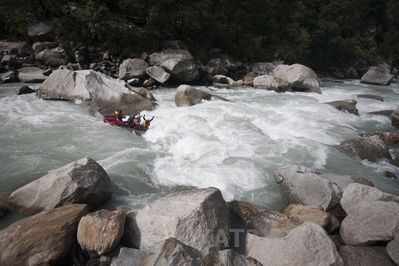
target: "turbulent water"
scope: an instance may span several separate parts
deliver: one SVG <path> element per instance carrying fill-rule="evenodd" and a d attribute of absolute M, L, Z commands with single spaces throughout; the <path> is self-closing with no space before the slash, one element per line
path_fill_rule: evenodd
<path fill-rule="evenodd" d="M 337 151 L 334 147 L 344 140 L 356 137 L 360 133 L 370 133 L 377 130 L 394 131 L 389 118 L 384 116 L 366 115 L 367 112 L 397 108 L 399 101 L 399 85 L 395 84 L 387 87 L 360 84 L 356 81 L 346 81 L 345 84 L 327 83 L 322 86 L 322 94 L 306 93 L 278 93 L 250 88 L 220 89 L 211 92 L 229 99 L 229 102 L 211 101 L 190 107 L 177 108 L 174 103 L 174 89 L 164 88 L 152 91 L 159 104 L 156 110 L 146 113 L 163 117 L 154 119 L 150 129 L 142 137 L 134 135 L 125 129 L 103 123 L 101 115 L 91 111 L 86 107 L 63 101 L 45 101 L 37 98 L 34 94 L 15 96 L 15 90 L 22 84 L 0 85 L 0 193 L 4 193 L 77 159 L 88 156 L 96 160 L 106 169 L 114 184 L 112 197 L 105 207 L 110 209 L 123 207 L 128 210 L 141 207 L 165 194 L 188 186 L 203 187 L 213 186 L 220 188 L 226 200 L 239 199 L 258 203 L 273 209 L 280 209 L 282 205 L 279 190 L 273 179 L 273 172 L 278 168 L 289 163 L 303 165 L 334 173 L 364 176 L 373 182 L 377 188 L 399 195 L 399 181 L 383 177 L 386 169 L 399 176 L 399 169 L 384 161 L 373 163 L 350 158 Z M 323 103 L 328 101 L 356 99 L 361 116 L 357 116 L 339 111 Z M 355 95 L 367 93 L 383 96 L 384 102 L 367 99 L 357 99 Z M 11 222 L 9 218 L 0 220 L 0 225 Z M 399 154 L 399 149 L 391 152 Z"/>

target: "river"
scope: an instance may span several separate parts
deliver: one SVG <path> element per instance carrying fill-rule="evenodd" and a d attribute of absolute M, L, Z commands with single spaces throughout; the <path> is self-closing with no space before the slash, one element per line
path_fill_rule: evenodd
<path fill-rule="evenodd" d="M 349 80 L 344 83 L 323 83 L 322 94 L 308 93 L 280 93 L 244 87 L 232 89 L 202 89 L 227 98 L 229 102 L 211 101 L 190 107 L 176 107 L 174 103 L 174 88 L 163 88 L 152 91 L 159 104 L 155 110 L 145 113 L 160 116 L 164 119 L 155 118 L 149 130 L 142 136 L 137 136 L 126 130 L 103 123 L 101 115 L 90 110 L 86 107 L 63 101 L 47 101 L 39 99 L 33 94 L 17 96 L 14 91 L 23 84 L 0 84 L 0 193 L 8 192 L 63 165 L 86 156 L 93 158 L 103 166 L 113 181 L 113 197 L 104 207 L 111 209 L 123 207 L 127 210 L 143 207 L 150 202 L 172 191 L 192 186 L 199 187 L 218 187 L 227 201 L 234 199 L 246 200 L 277 210 L 285 206 L 273 178 L 273 172 L 278 168 L 289 163 L 303 165 L 332 173 L 363 176 L 372 181 L 381 190 L 399 195 L 399 181 L 383 177 L 386 169 L 399 176 L 399 169 L 384 161 L 373 163 L 350 158 L 334 149 L 336 145 L 361 133 L 371 133 L 375 131 L 395 131 L 389 117 L 365 114 L 369 112 L 396 108 L 399 102 L 399 84 L 384 87 L 360 84 L 358 80 Z M 348 99 L 357 99 L 360 116 L 339 111 L 323 102 Z M 385 102 L 356 98 L 356 94 L 374 94 L 384 97 Z M 0 219 L 0 228 L 18 218 L 12 217 Z M 399 154 L 398 148 L 393 153 Z"/>

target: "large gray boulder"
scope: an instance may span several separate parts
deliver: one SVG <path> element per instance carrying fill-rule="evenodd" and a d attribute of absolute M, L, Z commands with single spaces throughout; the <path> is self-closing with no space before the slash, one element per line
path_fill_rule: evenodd
<path fill-rule="evenodd" d="M 388 148 L 380 137 L 376 135 L 372 136 L 365 136 L 355 139 L 346 140 L 340 144 L 337 148 L 340 151 L 346 154 L 351 156 L 358 157 L 363 160 L 366 159 L 373 162 L 383 159 L 393 160 L 392 159 Z"/>
<path fill-rule="evenodd" d="M 340 234 L 343 241 L 348 245 L 370 245 L 381 242 L 387 242 L 393 239 L 395 229 L 399 224 L 399 203 L 391 201 L 373 201 L 369 202 L 359 202 L 352 208 L 350 210 L 346 218 L 342 221 L 340 229 Z"/>
<path fill-rule="evenodd" d="M 386 252 L 384 247 L 378 246 L 369 247 L 347 246 L 339 246 L 339 253 L 341 256 L 345 265 L 373 266 L 378 265 L 394 266 L 395 265 L 390 259 Z"/>
<path fill-rule="evenodd" d="M 204 251 L 211 247 L 219 247 L 219 240 L 221 236 L 228 236 L 230 226 L 228 209 L 220 191 L 215 188 L 208 188 L 206 189 L 197 189 L 175 192 L 154 202 L 142 209 L 138 210 L 133 222 L 136 223 L 129 228 L 136 228 L 140 232 L 135 232 L 130 236 L 136 238 L 139 236 L 140 249 L 151 251 L 156 251 L 166 238 L 172 237 L 200 251 Z"/>
<path fill-rule="evenodd" d="M 368 71 L 363 75 L 360 81 L 362 83 L 370 84 L 383 85 L 389 85 L 392 81 L 394 77 L 390 72 L 390 68 L 389 65 L 385 64 L 381 64 L 379 65 L 370 67 Z"/>
<path fill-rule="evenodd" d="M 89 214 L 81 218 L 78 228 L 77 235 L 77 239 L 82 249 L 86 251 L 90 254 L 94 254 L 100 256 L 114 250 L 117 246 L 124 232 L 126 214 L 124 210 L 110 211 L 104 209 Z"/>
<path fill-rule="evenodd" d="M 299 64 L 295 64 L 291 65 L 279 65 L 273 70 L 272 75 L 275 77 L 280 78 L 286 80 L 290 84 L 290 88 L 294 91 L 298 91 L 313 92 L 321 93 L 319 80 L 315 72 L 311 69 L 303 65 Z"/>
<path fill-rule="evenodd" d="M 290 84 L 286 80 L 269 75 L 263 75 L 261 76 L 255 77 L 253 81 L 253 86 L 256 88 L 269 90 L 273 90 L 279 92 L 283 92 L 287 91 L 290 87 Z"/>
<path fill-rule="evenodd" d="M 149 66 L 147 62 L 140 58 L 134 58 L 132 59 L 127 59 L 123 61 L 119 68 L 119 78 L 124 80 L 126 81 L 133 78 L 137 78 L 144 77 L 146 73 L 146 70 Z"/>
<path fill-rule="evenodd" d="M 364 182 L 363 178 L 325 173 L 319 172 L 303 166 L 293 165 L 287 165 L 278 169 L 274 174 L 275 181 L 280 185 L 280 189 L 283 197 L 287 199 L 288 203 L 301 204 L 311 206 L 319 206 L 323 208 L 323 210 L 332 212 L 335 215 L 341 216 L 341 208 L 339 204 L 344 189 L 351 183 L 357 182 Z"/>
<path fill-rule="evenodd" d="M 164 68 L 168 72 L 177 80 L 181 82 L 191 82 L 199 79 L 199 74 L 198 67 L 192 56 L 188 51 L 177 49 L 168 49 L 161 52 L 154 53 L 149 56 L 150 65 L 154 66 L 158 66 Z"/>
<path fill-rule="evenodd" d="M 65 51 L 60 45 L 59 47 L 53 48 L 47 48 L 39 52 L 35 55 L 35 60 L 44 64 L 48 66 L 57 67 L 61 65 L 65 65 L 68 61 L 67 60 L 67 56 Z"/>
<path fill-rule="evenodd" d="M 86 157 L 66 165 L 58 169 L 52 171 L 48 174 L 14 191 L 9 197 L 9 202 L 18 209 L 20 209 L 25 212 L 36 212 L 44 210 L 48 210 L 65 205 L 76 203 L 83 203 L 87 204 L 92 208 L 99 206 L 107 200 L 112 195 L 112 186 L 111 181 L 103 168 L 92 159 Z"/>
<path fill-rule="evenodd" d="M 170 76 L 170 74 L 166 72 L 163 68 L 156 66 L 151 66 L 153 67 L 148 67 L 146 70 L 147 75 L 149 76 L 161 84 L 165 83 L 169 78 Z"/>
<path fill-rule="evenodd" d="M 76 233 L 80 218 L 88 212 L 88 205 L 79 205 L 70 205 L 47 211 L 44 211 L 31 217 L 25 218 L 18 221 L 0 231 L 0 265 L 59 265 L 65 263 L 76 240 Z"/>
<path fill-rule="evenodd" d="M 397 128 L 399 128 L 399 107 L 397 108 L 391 113 L 390 118 L 391 116 L 392 125 L 396 127 Z"/>
<path fill-rule="evenodd" d="M 340 101 L 327 102 L 326 104 L 328 104 L 334 107 L 338 110 L 346 111 L 346 112 L 354 114 L 358 116 L 359 114 L 357 107 L 356 109 L 357 101 L 353 100 L 342 100 Z"/>
<path fill-rule="evenodd" d="M 399 225 L 394 232 L 394 236 L 393 240 L 389 242 L 386 248 L 388 254 L 393 261 L 398 265 L 399 265 Z"/>
<path fill-rule="evenodd" d="M 176 106 L 180 107 L 183 106 L 191 106 L 199 103 L 203 100 L 209 100 L 214 99 L 226 101 L 228 100 L 224 98 L 219 96 L 213 95 L 198 89 L 196 89 L 188 85 L 181 85 L 176 89 L 175 98 L 175 102 Z"/>
<path fill-rule="evenodd" d="M 48 78 L 42 73 L 45 71 L 37 67 L 24 67 L 19 69 L 18 70 L 18 78 L 20 82 L 27 83 L 40 83 L 46 80 Z"/>
<path fill-rule="evenodd" d="M 36 37 L 43 36 L 51 32 L 53 28 L 52 27 L 49 22 L 40 22 L 36 23 L 31 23 L 27 25 L 27 30 L 28 36 L 32 37 Z"/>
<path fill-rule="evenodd" d="M 126 248 L 124 247 L 120 249 L 119 254 L 115 261 L 112 262 L 111 266 L 137 266 L 146 258 L 150 255 L 150 253 L 142 250 L 130 248 Z"/>
<path fill-rule="evenodd" d="M 382 192 L 376 188 L 356 183 L 351 183 L 344 191 L 340 203 L 342 207 L 346 213 L 351 213 L 357 209 L 357 204 L 361 202 L 386 201 L 391 201 L 399 203 L 399 197 L 391 194 Z"/>
<path fill-rule="evenodd" d="M 124 81 L 113 79 L 101 73 L 90 70 L 73 71 L 62 69 L 58 69 L 51 74 L 40 87 L 37 93 L 39 97 L 44 99 L 59 100 L 69 100 L 78 103 L 84 103 L 92 107 L 105 116 L 109 115 L 113 115 L 115 110 L 121 110 L 126 114 L 132 114 L 153 108 L 154 104 L 151 100 L 147 99 L 147 95 L 141 95 L 129 89 Z"/>
<path fill-rule="evenodd" d="M 285 265 L 343 265 L 342 259 L 338 253 L 334 243 L 320 226 L 313 223 L 304 223 L 293 230 L 285 237 L 279 239 L 275 239 L 260 237 L 251 234 L 247 234 L 246 241 L 246 256 L 252 258 L 264 265 L 275 265 L 273 266 Z"/>

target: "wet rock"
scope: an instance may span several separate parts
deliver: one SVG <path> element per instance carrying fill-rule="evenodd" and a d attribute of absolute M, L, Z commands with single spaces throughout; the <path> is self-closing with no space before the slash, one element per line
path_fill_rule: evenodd
<path fill-rule="evenodd" d="M 392 81 L 394 76 L 390 73 L 389 65 L 385 64 L 381 64 L 379 65 L 370 67 L 368 71 L 363 75 L 360 81 L 362 83 L 380 85 L 389 85 Z"/>
<path fill-rule="evenodd" d="M 341 222 L 340 233 L 341 237 L 347 245 L 370 245 L 381 242 L 387 242 L 393 239 L 393 234 L 395 229 L 399 224 L 399 203 L 391 201 L 373 201 L 369 202 L 358 202 L 354 207 L 349 209 L 347 217 Z"/>
<path fill-rule="evenodd" d="M 163 68 L 156 66 L 151 66 L 153 67 L 148 67 L 146 70 L 147 75 L 148 75 L 159 83 L 162 84 L 166 82 L 169 79 L 170 75 L 170 74 L 166 72 Z"/>
<path fill-rule="evenodd" d="M 303 65 L 299 64 L 295 64 L 291 65 L 280 65 L 275 68 L 272 73 L 273 76 L 279 78 L 286 80 L 290 84 L 290 88 L 294 91 L 298 91 L 313 92 L 321 93 L 319 80 L 315 72 L 309 68 Z"/>
<path fill-rule="evenodd" d="M 18 69 L 18 80 L 24 83 L 40 83 L 44 81 L 47 77 L 44 75 L 43 74 L 43 70 L 37 67 L 25 67 Z"/>
<path fill-rule="evenodd" d="M 339 246 L 339 253 L 342 258 L 345 265 L 359 265 L 366 266 L 385 265 L 390 266 L 390 265 L 394 266 L 395 265 L 390 259 L 386 252 L 384 247 L 375 246 L 373 247 L 366 247 L 344 246 Z"/>
<path fill-rule="evenodd" d="M 0 82 L 3 83 L 9 83 L 16 82 L 18 81 L 17 74 L 13 71 L 8 71 L 4 73 L 1 73 L 0 76 Z"/>
<path fill-rule="evenodd" d="M 188 85 L 181 85 L 176 89 L 175 98 L 175 102 L 176 106 L 180 107 L 183 106 L 191 106 L 199 103 L 203 100 L 209 100 L 214 99 L 226 101 L 228 100 L 224 98 L 219 96 L 213 95 L 198 89 L 196 89 Z"/>
<path fill-rule="evenodd" d="M 345 100 L 341 101 L 337 101 L 329 102 L 325 103 L 328 104 L 334 107 L 339 110 L 345 111 L 356 115 L 359 115 L 359 113 L 356 107 L 357 101 L 353 100 Z"/>
<path fill-rule="evenodd" d="M 219 190 L 215 188 L 209 188 L 205 189 L 196 189 L 172 193 L 150 204 L 144 208 L 137 211 L 135 219 L 135 224 L 130 228 L 136 228 L 140 231 L 124 238 L 129 238 L 140 236 L 140 249 L 151 251 L 155 251 L 161 245 L 163 240 L 169 237 L 173 237 L 180 241 L 201 251 L 205 250 L 211 247 L 219 247 L 221 243 L 219 239 L 221 234 L 228 236 L 230 226 L 228 209 Z"/>
<path fill-rule="evenodd" d="M 41 62 L 47 66 L 57 67 L 61 65 L 67 64 L 67 58 L 65 50 L 60 46 L 59 47 L 53 48 L 45 49 L 41 51 L 35 55 L 35 60 L 39 62 Z"/>
<path fill-rule="evenodd" d="M 137 266 L 146 258 L 150 255 L 150 253 L 142 250 L 130 248 L 121 248 L 118 256 L 116 260 L 112 262 L 111 266 Z"/>
<path fill-rule="evenodd" d="M 397 179 L 398 178 L 393 172 L 389 171 L 385 171 L 384 174 L 385 177 L 393 179 Z"/>
<path fill-rule="evenodd" d="M 65 263 L 68 255 L 73 245 L 76 240 L 75 236 L 80 218 L 88 212 L 87 205 L 69 205 L 48 211 L 44 211 L 33 216 L 19 220 L 8 227 L 0 231 L 0 265 L 55 265 Z"/>
<path fill-rule="evenodd" d="M 144 77 L 146 73 L 146 70 L 149 66 L 147 62 L 140 58 L 134 58 L 132 59 L 128 59 L 123 61 L 119 68 L 119 78 L 124 80 L 128 80 L 132 78 L 137 78 Z"/>
<path fill-rule="evenodd" d="M 177 80 L 181 82 L 191 82 L 199 79 L 199 74 L 198 67 L 194 59 L 191 54 L 187 51 L 178 49 L 170 49 L 160 52 L 154 53 L 149 56 L 150 65 L 154 66 L 158 66 L 164 68 L 168 72 Z"/>
<path fill-rule="evenodd" d="M 322 207 L 324 211 L 328 211 L 338 217 L 342 216 L 342 210 L 339 204 L 343 191 L 350 183 L 357 182 L 359 181 L 353 178 L 354 177 L 319 172 L 303 166 L 293 165 L 287 165 L 278 169 L 274 174 L 275 181 L 280 185 L 282 196 L 290 203 L 301 204 L 311 206 L 318 206 Z"/>
<path fill-rule="evenodd" d="M 390 118 L 391 116 L 392 125 L 395 127 L 399 128 L 399 107 L 392 112 Z"/>
<path fill-rule="evenodd" d="M 17 95 L 21 95 L 26 94 L 35 93 L 36 91 L 32 89 L 28 86 L 24 86 L 20 88 L 19 88 L 17 92 Z"/>
<path fill-rule="evenodd" d="M 256 88 L 269 90 L 273 90 L 279 92 L 283 92 L 287 91 L 290 87 L 289 83 L 285 80 L 283 79 L 268 75 L 263 75 L 255 78 L 254 78 L 253 82 L 253 86 Z"/>
<path fill-rule="evenodd" d="M 305 222 L 312 222 L 317 224 L 324 228 L 327 226 L 330 220 L 330 215 L 326 212 L 320 207 L 316 206 L 308 206 L 297 204 L 291 204 L 283 210 L 283 212 L 289 219 L 301 224 Z"/>
<path fill-rule="evenodd" d="M 229 77 L 222 75 L 216 75 L 212 77 L 213 83 L 229 85 L 230 86 L 236 85 L 236 82 L 232 79 Z"/>
<path fill-rule="evenodd" d="M 376 188 L 356 183 L 352 183 L 345 189 L 340 202 L 342 207 L 347 213 L 351 213 L 357 208 L 357 204 L 361 202 L 386 201 L 393 201 L 399 203 L 399 197 L 391 194 L 382 192 Z"/>
<path fill-rule="evenodd" d="M 129 89 L 134 92 L 147 99 L 151 101 L 156 101 L 155 97 L 145 88 L 141 87 L 134 87 L 128 86 Z"/>
<path fill-rule="evenodd" d="M 384 102 L 384 101 L 383 97 L 375 95 L 365 94 L 358 94 L 357 97 L 360 98 L 366 98 L 375 100 L 379 101 Z"/>
<path fill-rule="evenodd" d="M 397 265 L 399 265 L 399 227 L 397 227 L 394 233 L 394 237 L 392 241 L 389 242 L 386 248 L 386 250 L 389 256 L 396 264 Z"/>
<path fill-rule="evenodd" d="M 375 115 L 381 115 L 390 117 L 393 112 L 393 110 L 383 110 L 381 111 L 369 112 L 366 114 Z"/>
<path fill-rule="evenodd" d="M 392 160 L 391 156 L 389 152 L 388 148 L 379 136 L 372 136 L 368 137 L 366 136 L 360 138 L 347 140 L 341 143 L 337 148 L 340 151 L 346 154 L 351 156 L 358 157 L 363 160 L 366 159 L 370 161 L 374 162 L 378 160 L 385 159 Z"/>
<path fill-rule="evenodd" d="M 352 176 L 351 178 L 354 183 L 362 184 L 367 186 L 374 187 L 374 184 L 370 181 L 363 177 L 359 176 Z"/>
<path fill-rule="evenodd" d="M 45 99 L 54 99 L 74 101 L 76 103 L 84 103 L 99 111 L 102 115 L 107 116 L 113 115 L 115 110 L 121 110 L 125 114 L 134 114 L 144 110 L 153 109 L 154 103 L 138 94 L 129 90 L 124 81 L 114 79 L 95 71 L 89 70 L 73 71 L 62 69 L 58 69 L 52 73 L 42 85 L 38 91 L 38 97 Z"/>
<path fill-rule="evenodd" d="M 92 159 L 86 157 L 66 165 L 58 169 L 52 171 L 48 174 L 14 191 L 9 197 L 9 202 L 17 208 L 25 212 L 37 212 L 43 210 L 49 210 L 61 206 L 76 203 L 83 203 L 88 204 L 91 208 L 99 206 L 107 200 L 112 195 L 112 188 L 111 181 L 103 168 Z"/>
<path fill-rule="evenodd" d="M 110 211 L 104 209 L 89 214 L 85 216 L 80 220 L 77 233 L 77 239 L 82 249 L 88 251 L 90 255 L 94 253 L 100 256 L 114 250 L 119 243 L 124 231 L 125 221 L 126 214 L 124 210 Z"/>
<path fill-rule="evenodd" d="M 246 243 L 246 253 L 247 257 L 254 258 L 262 264 L 267 265 L 343 265 L 342 260 L 336 249 L 334 242 L 327 235 L 323 228 L 313 223 L 305 223 L 292 230 L 286 237 L 279 239 L 275 239 L 260 237 L 251 234 L 247 234 Z"/>
<path fill-rule="evenodd" d="M 238 201 L 232 201 L 229 205 L 233 213 L 237 215 L 242 221 L 247 229 L 255 229 L 257 235 L 259 236 L 271 238 L 278 238 L 282 237 L 286 235 L 298 225 L 298 223 L 287 218 L 286 215 L 279 213 L 275 211 L 271 211 L 265 208 L 248 202 Z"/>
<path fill-rule="evenodd" d="M 186 265 L 200 265 L 201 260 L 202 256 L 201 252 L 191 247 L 186 245 L 174 238 L 168 238 L 161 244 L 162 246 L 157 249 L 154 254 L 146 258 L 140 265 L 145 266 L 158 266 Z"/>
<path fill-rule="evenodd" d="M 368 136 L 372 136 L 376 135 L 377 136 L 384 142 L 386 146 L 391 147 L 399 144 L 399 134 L 395 132 L 384 132 L 378 131 L 371 135 L 365 135 Z"/>

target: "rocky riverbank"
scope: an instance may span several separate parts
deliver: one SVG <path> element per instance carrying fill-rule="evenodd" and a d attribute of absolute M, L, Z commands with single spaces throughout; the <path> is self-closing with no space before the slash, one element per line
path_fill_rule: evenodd
<path fill-rule="evenodd" d="M 281 212 L 272 211 L 264 207 L 241 201 L 226 202 L 217 188 L 190 189 L 172 193 L 139 210 L 103 210 L 99 205 L 110 196 L 110 180 L 106 172 L 91 158 L 83 158 L 54 171 L 14 191 L 8 198 L 8 211 L 22 211 L 36 214 L 18 221 L 0 232 L 0 265 L 36 265 L 61 264 L 84 265 L 276 265 L 294 264 L 299 265 L 393 265 L 398 264 L 399 197 L 375 189 L 372 183 L 365 178 L 324 173 L 303 166 L 287 165 L 274 172 L 275 181 L 279 184 L 287 207 Z"/>

